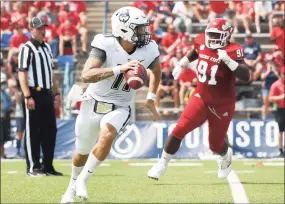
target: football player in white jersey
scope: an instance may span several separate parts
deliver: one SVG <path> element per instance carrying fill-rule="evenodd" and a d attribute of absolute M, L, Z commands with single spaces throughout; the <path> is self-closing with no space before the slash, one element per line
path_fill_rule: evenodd
<path fill-rule="evenodd" d="M 83 96 L 81 108 L 75 124 L 76 145 L 76 150 L 73 158 L 71 179 L 68 187 L 62 198 L 61 203 L 73 203 L 76 197 L 86 200 L 88 198 L 87 189 L 87 182 L 95 170 L 108 155 L 110 151 L 113 141 L 122 128 L 127 125 L 130 119 L 131 111 L 130 105 L 134 98 L 135 90 L 130 89 L 125 79 L 124 74 L 128 69 L 136 70 L 140 62 L 146 68 L 150 68 L 150 79 L 149 90 L 144 107 L 148 109 L 152 112 L 154 121 L 158 120 L 159 116 L 154 104 L 156 97 L 156 92 L 159 85 L 161 74 L 158 45 L 151 38 L 151 34 L 149 31 L 149 21 L 142 11 L 134 7 L 124 7 L 114 12 L 111 19 L 112 27 L 112 35 L 97 34 L 94 38 L 90 55 L 85 64 L 82 74 L 83 81 L 90 84 Z"/>

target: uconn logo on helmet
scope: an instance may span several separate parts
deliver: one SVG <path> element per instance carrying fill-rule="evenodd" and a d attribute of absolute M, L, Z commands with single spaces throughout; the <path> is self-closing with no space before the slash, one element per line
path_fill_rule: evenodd
<path fill-rule="evenodd" d="M 119 13 L 119 20 L 124 23 L 125 23 L 130 19 L 129 10 L 130 9 L 126 9 L 122 11 Z"/>

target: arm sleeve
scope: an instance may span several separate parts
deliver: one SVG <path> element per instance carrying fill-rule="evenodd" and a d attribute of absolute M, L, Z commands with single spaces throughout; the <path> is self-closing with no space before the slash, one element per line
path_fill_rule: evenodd
<path fill-rule="evenodd" d="M 32 53 L 28 47 L 24 45 L 20 50 L 20 52 L 18 58 L 19 71 L 28 71 L 28 67 L 29 67 L 30 60 Z"/>
<path fill-rule="evenodd" d="M 103 64 L 106 60 L 107 56 L 105 51 L 99 48 L 95 47 L 93 47 L 90 52 L 89 57 L 98 58 Z"/>

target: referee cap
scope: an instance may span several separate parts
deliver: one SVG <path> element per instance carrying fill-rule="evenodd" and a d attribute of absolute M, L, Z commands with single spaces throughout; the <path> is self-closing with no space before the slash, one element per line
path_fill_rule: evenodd
<path fill-rule="evenodd" d="M 43 26 L 48 26 L 48 25 L 45 21 L 38 17 L 33 17 L 30 22 L 30 24 L 29 24 L 31 28 L 39 28 Z"/>

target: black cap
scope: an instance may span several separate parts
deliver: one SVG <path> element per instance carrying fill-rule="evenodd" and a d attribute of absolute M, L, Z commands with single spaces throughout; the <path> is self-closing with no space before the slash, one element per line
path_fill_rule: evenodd
<path fill-rule="evenodd" d="M 33 17 L 31 21 L 30 20 L 30 24 L 29 24 L 31 28 L 39 28 L 43 26 L 48 26 L 46 22 L 40 18 L 38 17 Z"/>

